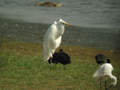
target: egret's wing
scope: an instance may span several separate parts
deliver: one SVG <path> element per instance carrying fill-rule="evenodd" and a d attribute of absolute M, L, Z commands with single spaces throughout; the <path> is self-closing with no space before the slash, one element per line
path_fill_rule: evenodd
<path fill-rule="evenodd" d="M 46 43 L 47 42 L 43 42 L 43 58 L 44 60 L 48 60 L 49 54 L 48 47 Z"/>
<path fill-rule="evenodd" d="M 57 40 L 56 38 L 56 48 L 58 48 L 60 46 L 62 37 L 61 35 Z"/>
<path fill-rule="evenodd" d="M 54 48 L 55 45 L 54 34 L 56 30 L 56 25 L 54 24 L 52 24 L 48 29 L 44 36 L 43 43 L 43 56 L 44 60 L 48 60 L 52 55 L 55 50 L 55 46 Z"/>
<path fill-rule="evenodd" d="M 44 61 L 47 61 L 51 56 L 52 58 L 52 53 L 48 50 L 44 50 L 46 51 L 43 51 L 43 55 Z"/>

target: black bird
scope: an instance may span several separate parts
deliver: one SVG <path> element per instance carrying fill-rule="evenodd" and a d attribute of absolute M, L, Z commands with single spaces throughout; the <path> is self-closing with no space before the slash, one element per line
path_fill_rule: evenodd
<path fill-rule="evenodd" d="M 101 65 L 105 63 L 111 63 L 110 59 L 108 58 L 103 54 L 98 54 L 95 56 L 96 62 L 97 64 Z"/>
<path fill-rule="evenodd" d="M 64 65 L 64 69 L 65 69 L 65 65 L 68 64 L 72 63 L 71 62 L 71 59 L 69 55 L 62 50 L 64 49 L 60 49 L 59 52 L 54 53 L 52 58 L 49 58 L 48 62 L 51 66 L 51 63 L 56 64 L 58 64 L 59 63 Z M 50 67 L 50 69 L 51 69 L 51 68 Z"/>
<path fill-rule="evenodd" d="M 111 63 L 110 59 L 106 59 L 107 61 L 107 63 Z"/>
<path fill-rule="evenodd" d="M 95 57 L 96 63 L 100 65 L 104 64 L 106 61 L 106 56 L 103 54 L 97 54 Z"/>

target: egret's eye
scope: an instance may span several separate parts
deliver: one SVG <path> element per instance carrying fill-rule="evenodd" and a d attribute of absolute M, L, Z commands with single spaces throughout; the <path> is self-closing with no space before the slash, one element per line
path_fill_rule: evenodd
<path fill-rule="evenodd" d="M 64 24 L 64 22 L 59 22 L 62 24 Z"/>
<path fill-rule="evenodd" d="M 63 21 L 62 24 L 65 24 Z"/>

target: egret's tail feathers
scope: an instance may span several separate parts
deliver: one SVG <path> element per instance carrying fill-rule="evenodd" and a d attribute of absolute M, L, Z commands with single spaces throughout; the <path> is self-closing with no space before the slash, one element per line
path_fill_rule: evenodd
<path fill-rule="evenodd" d="M 43 54 L 43 58 L 45 62 L 46 61 L 51 57 L 52 57 L 52 54 L 49 52 L 45 52 L 44 50 Z"/>
<path fill-rule="evenodd" d="M 44 57 L 43 56 L 43 60 L 46 61 L 50 58 Z"/>
<path fill-rule="evenodd" d="M 46 61 L 52 56 L 48 55 L 43 55 L 44 62 L 45 61 Z"/>

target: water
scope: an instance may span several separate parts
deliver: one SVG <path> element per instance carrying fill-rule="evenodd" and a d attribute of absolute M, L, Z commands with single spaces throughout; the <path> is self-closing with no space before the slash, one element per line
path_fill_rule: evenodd
<path fill-rule="evenodd" d="M 76 26 L 89 27 L 107 28 L 120 28 L 120 0 L 48 0 L 50 1 L 51 1 L 63 4 L 63 6 L 59 8 L 57 8 L 51 7 L 53 8 L 45 7 L 40 7 L 33 5 L 37 2 L 40 1 L 42 2 L 47 0 L 0 0 L 0 17 L 5 18 L 15 19 L 20 20 L 27 22 L 38 23 L 48 23 L 48 24 L 59 18 L 62 18 L 72 24 Z"/>
<path fill-rule="evenodd" d="M 61 18 L 73 25 L 72 27 L 66 27 L 65 26 L 66 30 L 63 36 L 62 44 L 66 44 L 79 45 L 85 47 L 92 47 L 106 49 L 113 49 L 120 50 L 120 4 L 120 0 L 49 0 L 55 2 L 63 4 L 63 6 L 59 8 L 50 7 L 43 7 L 35 6 L 34 4 L 39 1 L 43 2 L 44 1 L 48 1 L 46 0 L 0 0 L 0 36 L 3 37 L 8 38 L 13 40 L 29 42 L 38 42 L 36 43 L 42 42 L 44 33 L 45 33 L 49 25 L 47 25 L 53 22 L 53 21 L 58 19 Z"/>

